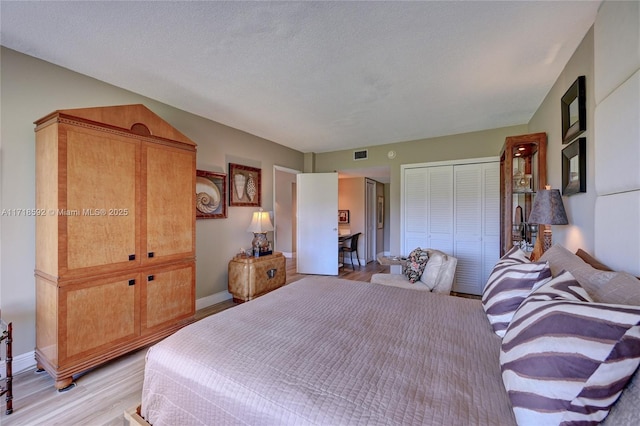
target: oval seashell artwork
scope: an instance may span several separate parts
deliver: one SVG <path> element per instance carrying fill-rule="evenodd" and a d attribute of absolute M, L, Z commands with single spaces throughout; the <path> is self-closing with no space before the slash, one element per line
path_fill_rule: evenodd
<path fill-rule="evenodd" d="M 245 185 L 246 181 L 246 177 L 243 175 L 238 173 L 233 176 L 234 182 L 234 186 L 238 199 L 242 199 L 244 195 Z"/>
<path fill-rule="evenodd" d="M 252 175 L 249 175 L 249 177 L 247 183 L 246 191 L 249 198 L 252 203 L 257 192 L 256 183 L 255 185 L 255 180 Z"/>

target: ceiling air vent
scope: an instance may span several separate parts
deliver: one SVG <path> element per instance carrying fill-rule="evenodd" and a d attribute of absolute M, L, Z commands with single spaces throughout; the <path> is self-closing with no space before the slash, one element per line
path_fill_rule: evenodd
<path fill-rule="evenodd" d="M 363 160 L 368 158 L 368 150 L 361 150 L 357 151 L 354 151 L 353 155 L 353 159 L 356 160 Z"/>

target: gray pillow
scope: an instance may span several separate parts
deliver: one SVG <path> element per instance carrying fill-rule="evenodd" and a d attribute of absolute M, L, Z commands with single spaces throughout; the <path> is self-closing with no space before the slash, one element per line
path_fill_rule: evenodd
<path fill-rule="evenodd" d="M 605 284 L 596 288 L 593 294 L 594 301 L 604 303 L 640 306 L 640 280 L 630 274 L 623 272 L 617 272 L 614 277 Z"/>
<path fill-rule="evenodd" d="M 560 245 L 556 244 L 544 253 L 538 261 L 548 261 L 550 265 L 551 271 L 554 277 L 558 275 L 564 270 L 569 271 L 586 291 L 597 301 L 594 296 L 597 290 L 602 286 L 609 282 L 616 274 L 616 272 L 597 270 L 585 262 L 579 257 Z"/>

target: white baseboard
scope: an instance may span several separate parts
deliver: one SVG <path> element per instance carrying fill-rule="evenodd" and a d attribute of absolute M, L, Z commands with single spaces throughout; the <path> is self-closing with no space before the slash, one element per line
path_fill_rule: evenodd
<path fill-rule="evenodd" d="M 27 370 L 36 366 L 36 362 L 34 356 L 34 351 L 29 352 L 13 357 L 12 362 L 12 374 L 14 375 L 20 372 Z M 3 379 L 6 375 L 6 364 L 3 359 L 0 365 L 0 375 Z"/>
<path fill-rule="evenodd" d="M 13 357 L 12 364 L 12 372 L 14 375 L 22 371 L 27 370 L 36 366 L 36 363 L 33 350 L 29 352 Z M 198 299 L 196 301 L 196 310 L 202 309 L 227 300 L 232 298 L 232 295 L 226 291 L 223 291 L 218 293 Z M 6 365 L 3 359 L 0 363 L 0 376 L 5 378 L 6 372 Z"/>
<path fill-rule="evenodd" d="M 234 297 L 227 291 L 223 291 L 216 293 L 196 300 L 196 311 L 201 309 L 206 308 L 215 304 L 223 302 Z"/>

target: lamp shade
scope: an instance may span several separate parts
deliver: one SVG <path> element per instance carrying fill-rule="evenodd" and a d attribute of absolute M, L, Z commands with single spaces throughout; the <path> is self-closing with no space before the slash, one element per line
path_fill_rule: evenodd
<path fill-rule="evenodd" d="M 560 192 L 558 189 L 542 189 L 537 192 L 534 200 L 528 222 L 532 223 L 548 225 L 564 225 L 568 224 L 568 221 L 564 207 Z"/>
<path fill-rule="evenodd" d="M 251 223 L 247 229 L 247 232 L 260 233 L 265 233 L 269 231 L 273 231 L 274 229 L 270 219 L 269 212 L 264 212 L 261 208 L 259 212 L 254 212 L 253 214 Z"/>

